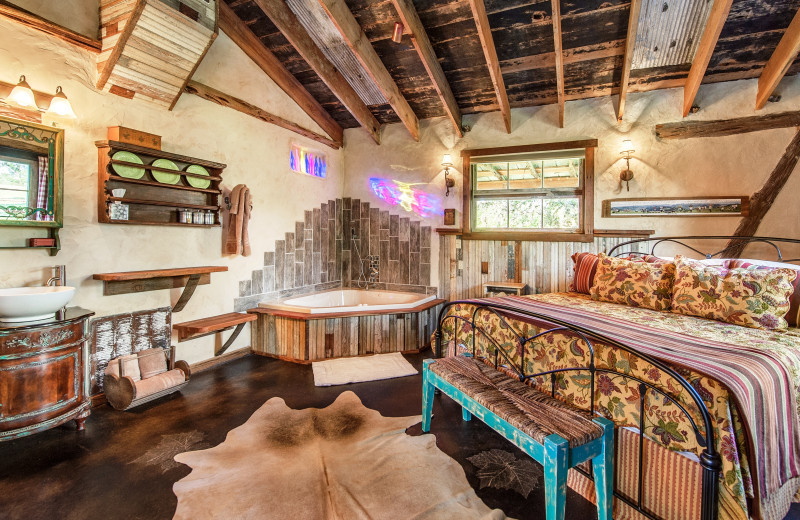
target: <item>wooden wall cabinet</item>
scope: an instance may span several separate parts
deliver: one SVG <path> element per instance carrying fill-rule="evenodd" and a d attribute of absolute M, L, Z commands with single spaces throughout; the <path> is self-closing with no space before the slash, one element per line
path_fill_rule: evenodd
<path fill-rule="evenodd" d="M 71 420 L 76 420 L 78 430 L 82 430 L 84 421 L 90 414 L 89 374 L 90 360 L 88 338 L 88 318 L 95 313 L 79 308 L 70 308 L 52 320 L 14 324 L 0 325 L 0 441 L 12 439 L 52 428 Z"/>
<path fill-rule="evenodd" d="M 220 226 L 221 173 L 227 165 L 116 141 L 97 141 L 98 151 L 98 221 L 102 223 L 202 227 Z M 179 223 L 178 209 L 198 210 L 204 212 L 211 211 L 214 216 L 214 224 Z M 113 168 L 114 164 L 144 168 L 145 172 L 140 179 L 119 176 Z M 111 219 L 111 205 L 116 202 L 128 205 L 128 220 Z M 133 152 L 143 161 L 143 165 L 112 159 L 118 151 Z M 168 184 L 160 182 L 153 176 L 153 172 L 178 175 L 180 179 L 177 184 Z M 164 169 L 151 165 L 156 159 L 167 159 L 175 163 L 179 170 Z M 203 166 L 211 176 L 203 176 L 184 171 L 191 165 Z M 210 180 L 210 185 L 206 188 L 195 187 L 189 184 L 190 179 Z M 111 191 L 118 188 L 127 190 L 123 198 L 114 197 Z"/>

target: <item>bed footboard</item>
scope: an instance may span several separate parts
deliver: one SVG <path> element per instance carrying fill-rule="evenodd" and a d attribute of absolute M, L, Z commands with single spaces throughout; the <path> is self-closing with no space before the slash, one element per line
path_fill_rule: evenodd
<path fill-rule="evenodd" d="M 614 420 L 613 414 L 596 409 L 596 392 L 599 379 L 604 393 L 609 386 L 616 389 L 615 380 L 638 390 L 638 433 L 639 437 L 638 490 L 635 497 L 627 496 L 615 489 L 614 495 L 643 516 L 656 520 L 661 519 L 645 507 L 643 479 L 643 450 L 649 406 L 655 396 L 662 405 L 674 406 L 686 419 L 700 449 L 699 460 L 702 470 L 701 520 L 717 520 L 719 508 L 720 479 L 722 460 L 716 448 L 714 424 L 702 397 L 691 383 L 668 364 L 601 334 L 550 316 L 516 308 L 500 303 L 467 300 L 448 302 L 440 311 L 435 334 L 435 357 L 442 357 L 447 327 L 452 324 L 452 337 L 477 358 L 481 358 L 522 381 L 541 389 L 548 387 L 553 396 L 557 397 L 567 378 L 580 382 L 582 388 L 588 392 L 588 400 L 583 405 L 593 413 Z M 597 358 L 597 350 L 600 346 L 606 352 L 614 352 L 643 362 L 665 374 L 668 380 L 666 384 L 658 384 Z M 554 354 L 554 335 L 569 337 L 574 347 L 571 353 L 573 361 L 579 357 L 580 361 L 572 364 L 554 363 L 542 368 L 541 360 Z M 513 334 L 513 345 L 504 344 L 491 334 L 489 323 L 499 324 L 506 335 Z M 524 333 L 513 327 L 511 322 L 531 324 L 531 329 Z M 471 313 L 451 313 L 453 306 L 469 306 Z M 630 424 L 630 417 L 625 420 L 619 422 Z M 579 470 L 590 478 L 589 472 Z M 566 354 L 560 359 L 570 359 Z"/>

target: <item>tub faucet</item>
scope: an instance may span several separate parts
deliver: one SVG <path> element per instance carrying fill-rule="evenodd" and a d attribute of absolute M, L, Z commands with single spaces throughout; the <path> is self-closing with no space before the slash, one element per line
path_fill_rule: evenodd
<path fill-rule="evenodd" d="M 53 285 L 54 282 L 56 286 L 66 286 L 66 272 L 65 265 L 57 265 L 53 267 L 55 271 L 55 276 L 51 277 L 47 282 L 46 285 L 49 286 Z"/>

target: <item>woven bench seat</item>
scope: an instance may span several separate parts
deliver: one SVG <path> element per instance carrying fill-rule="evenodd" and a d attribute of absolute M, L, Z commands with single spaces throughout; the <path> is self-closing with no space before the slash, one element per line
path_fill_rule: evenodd
<path fill-rule="evenodd" d="M 519 430 L 525 433 L 541 444 L 548 435 L 557 434 L 569 442 L 570 447 L 580 446 L 603 435 L 603 428 L 592 420 L 591 413 L 577 409 L 504 374 L 485 363 L 470 357 L 458 356 L 439 360 L 430 366 L 432 371 Z"/>
<path fill-rule="evenodd" d="M 573 407 L 531 387 L 483 362 L 467 356 L 454 356 L 436 360 L 428 359 L 423 362 L 423 399 L 422 430 L 429 433 L 432 415 L 434 389 L 436 388 L 462 406 L 464 420 L 471 420 L 473 414 L 494 430 L 521 449 L 544 467 L 547 520 L 564 520 L 565 512 L 567 472 L 570 468 L 591 459 L 595 483 L 599 520 L 612 520 L 614 424 L 610 421 Z"/>

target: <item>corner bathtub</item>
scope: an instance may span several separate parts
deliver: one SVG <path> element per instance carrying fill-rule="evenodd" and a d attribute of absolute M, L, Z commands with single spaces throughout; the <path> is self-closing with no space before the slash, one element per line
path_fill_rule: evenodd
<path fill-rule="evenodd" d="M 307 363 L 318 360 L 395 352 L 417 353 L 429 345 L 431 334 L 435 331 L 438 314 L 445 300 L 437 299 L 435 295 L 377 290 L 342 289 L 316 293 L 274 302 L 262 302 L 248 312 L 259 316 L 251 328 L 251 344 L 254 353 L 300 363 Z"/>
<path fill-rule="evenodd" d="M 435 299 L 436 295 L 389 291 L 374 291 L 355 289 L 345 289 L 326 291 L 289 299 L 278 302 L 265 302 L 259 303 L 259 307 L 264 308 L 291 311 L 312 314 L 399 310 L 412 309 Z"/>

